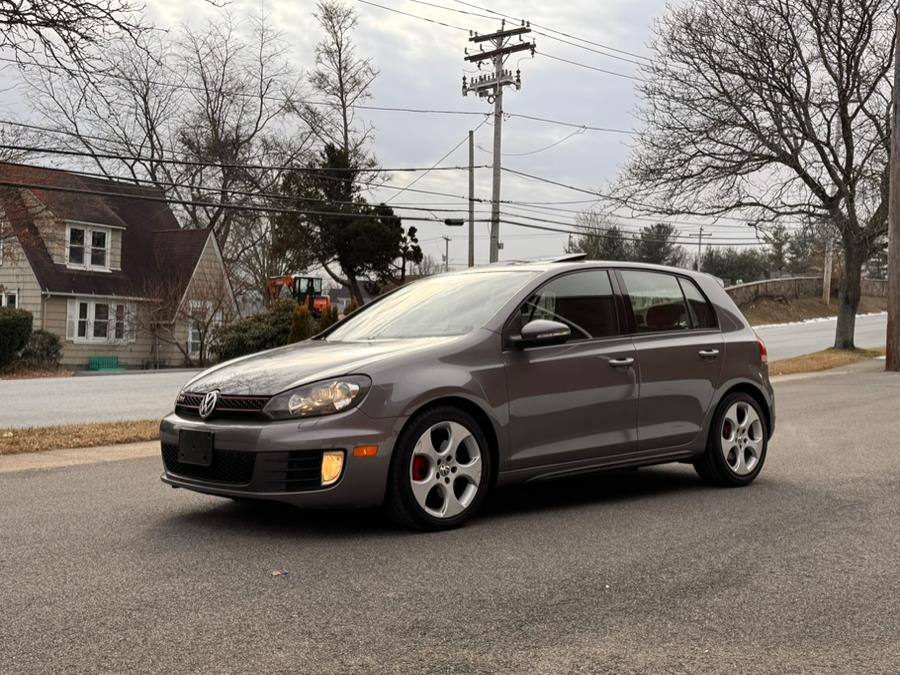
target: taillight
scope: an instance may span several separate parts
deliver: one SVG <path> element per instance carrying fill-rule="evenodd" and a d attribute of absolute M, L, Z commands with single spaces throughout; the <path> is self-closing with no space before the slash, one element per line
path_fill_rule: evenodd
<path fill-rule="evenodd" d="M 760 354 L 761 361 L 764 363 L 768 363 L 768 351 L 765 343 L 763 339 L 757 334 L 756 338 Z"/>

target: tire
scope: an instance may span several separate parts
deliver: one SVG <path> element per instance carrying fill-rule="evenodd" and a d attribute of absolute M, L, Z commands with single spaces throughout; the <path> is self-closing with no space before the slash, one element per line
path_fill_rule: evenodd
<path fill-rule="evenodd" d="M 433 531 L 451 529 L 461 525 L 472 517 L 480 508 L 488 493 L 493 469 L 489 446 L 484 431 L 471 415 L 456 407 L 442 406 L 427 411 L 415 417 L 402 431 L 395 446 L 390 469 L 385 506 L 390 517 L 399 524 L 410 529 Z"/>
<path fill-rule="evenodd" d="M 758 402 L 750 394 L 735 392 L 725 397 L 717 407 L 710 430 L 706 450 L 694 463 L 695 470 L 705 482 L 715 486 L 738 487 L 750 484 L 759 474 L 765 462 L 768 443 L 768 429 L 765 415 Z"/>

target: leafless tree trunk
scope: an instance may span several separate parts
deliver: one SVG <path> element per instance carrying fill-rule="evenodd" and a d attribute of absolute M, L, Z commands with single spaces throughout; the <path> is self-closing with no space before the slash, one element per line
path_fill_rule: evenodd
<path fill-rule="evenodd" d="M 839 231 L 844 251 L 845 271 L 840 289 L 840 306 L 835 347 L 853 348 L 861 268 L 885 234 L 888 199 L 888 164 L 892 85 L 890 75 L 895 42 L 894 4 L 886 0 L 699 0 L 671 8 L 656 28 L 655 59 L 644 72 L 642 119 L 645 127 L 618 191 L 623 203 L 645 213 L 712 215 L 739 214 L 759 223 L 826 221 Z"/>

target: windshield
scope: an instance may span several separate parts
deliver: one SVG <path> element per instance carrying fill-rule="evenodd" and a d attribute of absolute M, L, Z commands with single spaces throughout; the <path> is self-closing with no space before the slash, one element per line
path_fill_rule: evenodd
<path fill-rule="evenodd" d="M 378 302 L 376 306 L 361 312 L 358 316 L 352 317 L 326 337 L 330 341 L 353 341 L 463 335 L 484 325 L 510 297 L 534 276 L 534 272 L 523 271 L 482 272 L 432 277 L 403 287 Z"/>

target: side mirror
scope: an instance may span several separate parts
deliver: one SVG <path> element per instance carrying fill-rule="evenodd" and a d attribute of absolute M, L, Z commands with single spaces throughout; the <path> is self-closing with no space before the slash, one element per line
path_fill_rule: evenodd
<path fill-rule="evenodd" d="M 517 348 L 521 348 L 552 345 L 565 343 L 571 336 L 571 330 L 567 325 L 556 321 L 537 319 L 529 322 L 522 329 L 520 335 L 510 337 L 511 344 Z"/>

